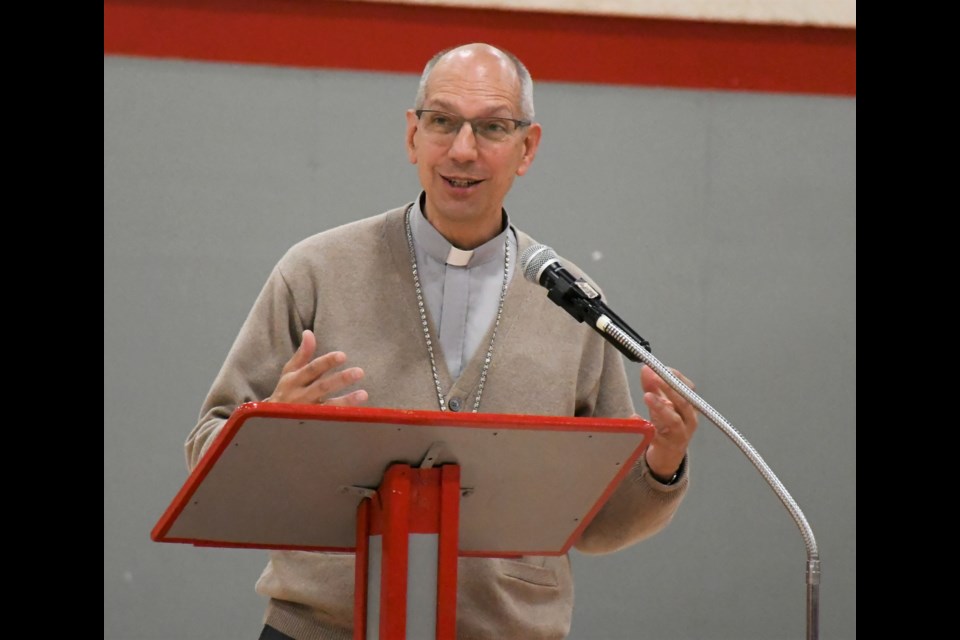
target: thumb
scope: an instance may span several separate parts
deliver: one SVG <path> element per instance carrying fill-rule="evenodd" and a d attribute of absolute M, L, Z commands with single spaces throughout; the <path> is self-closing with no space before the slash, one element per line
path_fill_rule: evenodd
<path fill-rule="evenodd" d="M 304 330 L 300 346 L 283 368 L 283 373 L 287 373 L 301 368 L 312 361 L 316 348 L 316 339 L 312 331 L 308 330 Z"/>

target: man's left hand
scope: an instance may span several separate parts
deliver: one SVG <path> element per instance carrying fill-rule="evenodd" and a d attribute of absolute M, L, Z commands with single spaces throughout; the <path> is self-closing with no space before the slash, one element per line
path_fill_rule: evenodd
<path fill-rule="evenodd" d="M 641 385 L 644 391 L 644 401 L 648 408 L 651 421 L 656 429 L 656 433 L 645 454 L 647 465 L 656 479 L 667 482 L 677 473 L 686 454 L 689 443 L 697 427 L 697 414 L 694 408 L 663 380 L 648 366 L 644 365 L 641 370 Z M 675 368 L 670 370 L 691 389 L 695 388 L 694 384 Z"/>

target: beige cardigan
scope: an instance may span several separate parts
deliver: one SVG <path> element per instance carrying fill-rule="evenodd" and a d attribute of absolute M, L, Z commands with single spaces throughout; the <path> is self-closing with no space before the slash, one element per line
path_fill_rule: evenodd
<path fill-rule="evenodd" d="M 360 386 L 370 393 L 367 406 L 429 410 L 439 408 L 418 312 L 403 221 L 404 207 L 312 236 L 292 247 L 275 267 L 242 328 L 204 403 L 199 422 L 185 442 L 188 465 L 194 468 L 230 414 L 240 403 L 264 399 L 272 393 L 282 368 L 298 346 L 304 328 L 316 333 L 318 355 L 337 349 L 347 354 L 349 366 L 360 366 L 366 373 Z M 621 355 L 593 331 L 576 322 L 547 299 L 545 290 L 525 280 L 518 265 L 508 289 L 480 409 L 486 413 L 628 417 L 634 412 Z M 519 559 L 460 558 L 459 564 L 457 624 L 459 638 L 562 638 L 569 632 L 573 601 L 572 577 L 567 557 L 526 557 Z M 270 600 L 264 621 L 296 639 L 351 638 L 354 555 L 304 552 L 270 552 L 270 560 L 255 588 Z M 686 491 L 687 473 L 669 487 L 651 478 L 642 457 L 575 545 L 584 553 L 608 553 L 656 533 L 668 523 Z M 451 380 L 442 354 L 436 353 L 436 363 L 447 401 L 458 397 L 466 408 L 472 405 L 486 350 L 481 348 L 457 381 Z M 527 234 L 517 231 L 520 252 L 535 242 Z"/>

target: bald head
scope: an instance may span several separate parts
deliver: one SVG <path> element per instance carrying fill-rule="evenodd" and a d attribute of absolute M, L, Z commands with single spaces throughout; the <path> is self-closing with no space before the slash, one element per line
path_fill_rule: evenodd
<path fill-rule="evenodd" d="M 533 100 L 533 84 L 529 72 L 520 60 L 511 53 L 483 43 L 473 43 L 442 51 L 435 55 L 426 65 L 421 77 L 415 101 L 415 109 L 422 109 L 428 96 L 430 76 L 436 68 L 447 68 L 461 74 L 481 74 L 498 73 L 503 81 L 509 82 L 515 89 L 516 94 L 515 101 L 520 110 L 518 119 L 533 120 L 535 114 Z"/>

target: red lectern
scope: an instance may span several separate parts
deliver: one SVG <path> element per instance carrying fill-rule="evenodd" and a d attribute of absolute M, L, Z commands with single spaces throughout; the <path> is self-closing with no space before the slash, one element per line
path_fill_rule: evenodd
<path fill-rule="evenodd" d="M 356 552 L 355 638 L 455 638 L 457 556 L 510 557 L 524 555 L 561 555 L 567 552 L 650 442 L 654 427 L 643 420 L 572 418 L 253 403 L 238 407 L 152 531 L 154 541 L 189 543 L 201 546 Z"/>

